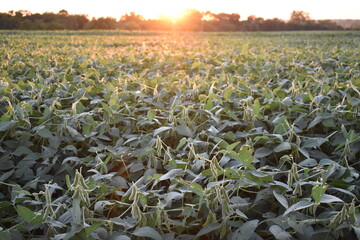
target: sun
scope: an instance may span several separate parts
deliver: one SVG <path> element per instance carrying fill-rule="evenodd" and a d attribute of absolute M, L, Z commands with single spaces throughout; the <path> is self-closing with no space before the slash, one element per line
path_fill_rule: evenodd
<path fill-rule="evenodd" d="M 161 9 L 158 10 L 156 18 L 163 18 L 168 19 L 174 22 L 176 22 L 183 17 L 184 14 L 186 10 L 185 8 L 181 8 L 173 7 L 172 8 L 168 7 L 167 8 Z"/>
<path fill-rule="evenodd" d="M 139 11 L 135 11 L 142 15 L 146 18 L 150 19 L 163 18 L 168 19 L 174 22 L 175 22 L 180 19 L 183 15 L 186 9 L 189 8 L 186 6 L 188 5 L 181 2 L 176 2 L 170 1 L 161 0 L 157 1 L 154 1 L 151 5 L 151 6 L 147 3 L 143 5 Z"/>

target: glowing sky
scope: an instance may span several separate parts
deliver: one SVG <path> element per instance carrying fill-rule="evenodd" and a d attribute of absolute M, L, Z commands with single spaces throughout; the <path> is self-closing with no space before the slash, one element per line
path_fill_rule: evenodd
<path fill-rule="evenodd" d="M 195 0 L 182 0 L 178 1 L 164 0 L 96 0 L 64 0 L 60 1 L 40 0 L 3 0 L 0 4 L 0 12 L 7 12 L 10 10 L 28 10 L 34 13 L 42 13 L 48 11 L 57 13 L 60 9 L 65 9 L 71 14 L 86 14 L 90 17 L 111 16 L 117 18 L 126 13 L 133 11 L 144 16 L 146 18 L 155 18 L 161 15 L 179 16 L 184 9 L 191 8 L 203 11 L 208 10 L 215 13 L 223 12 L 230 13 L 240 13 L 242 21 L 250 15 L 254 15 L 265 18 L 271 18 L 278 17 L 286 20 L 289 19 L 291 11 L 296 10 L 302 10 L 309 13 L 312 19 L 360 19 L 360 0 L 344 0 L 340 1 L 328 0 L 299 0 L 295 1 L 289 0 Z"/>

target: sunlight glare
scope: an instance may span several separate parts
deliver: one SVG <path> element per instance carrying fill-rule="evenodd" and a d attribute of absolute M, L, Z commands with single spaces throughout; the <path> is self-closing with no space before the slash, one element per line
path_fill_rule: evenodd
<path fill-rule="evenodd" d="M 155 17 L 158 18 L 162 18 L 172 20 L 170 21 L 175 22 L 179 20 L 184 15 L 186 8 L 180 8 L 176 6 L 172 7 L 168 6 L 164 6 L 163 8 L 159 8 Z"/>

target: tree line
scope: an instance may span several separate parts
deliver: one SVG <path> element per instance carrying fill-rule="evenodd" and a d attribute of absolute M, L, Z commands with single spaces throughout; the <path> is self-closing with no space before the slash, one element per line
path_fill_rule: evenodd
<path fill-rule="evenodd" d="M 240 15 L 236 13 L 229 14 L 227 13 L 220 13 L 216 14 L 209 11 L 205 12 L 201 12 L 193 9 L 189 9 L 184 12 L 182 17 L 175 22 L 168 18 L 146 19 L 144 17 L 133 12 L 121 16 L 119 20 L 112 17 L 102 17 L 89 19 L 86 15 L 74 14 L 69 14 L 66 10 L 62 10 L 57 13 L 47 12 L 42 14 L 29 12 L 25 10 L 15 11 L 10 11 L 6 13 L 0 13 L 0 29 L 15 30 L 13 29 L 26 30 L 102 30 L 110 30 L 117 29 L 133 31 L 143 30 L 154 31 L 154 30 L 165 31 L 192 31 L 215 32 L 238 31 L 274 31 L 309 30 L 341 30 L 344 28 L 329 20 L 312 20 L 307 12 L 299 11 L 292 11 L 289 22 L 278 18 L 268 19 L 254 16 L 250 16 L 245 20 L 240 20 Z"/>

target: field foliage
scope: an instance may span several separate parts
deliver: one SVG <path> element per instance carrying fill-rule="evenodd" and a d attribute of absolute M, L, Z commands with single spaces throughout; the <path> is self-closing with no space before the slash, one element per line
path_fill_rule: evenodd
<path fill-rule="evenodd" d="M 0 171 L 0 239 L 93 239 L 126 240 L 146 237 L 152 239 L 319 239 L 360 238 L 359 188 L 360 116 L 360 32 L 341 32 L 202 34 L 151 34 L 123 35 L 117 32 L 86 32 L 82 34 L 64 32 L 0 33 Z"/>

